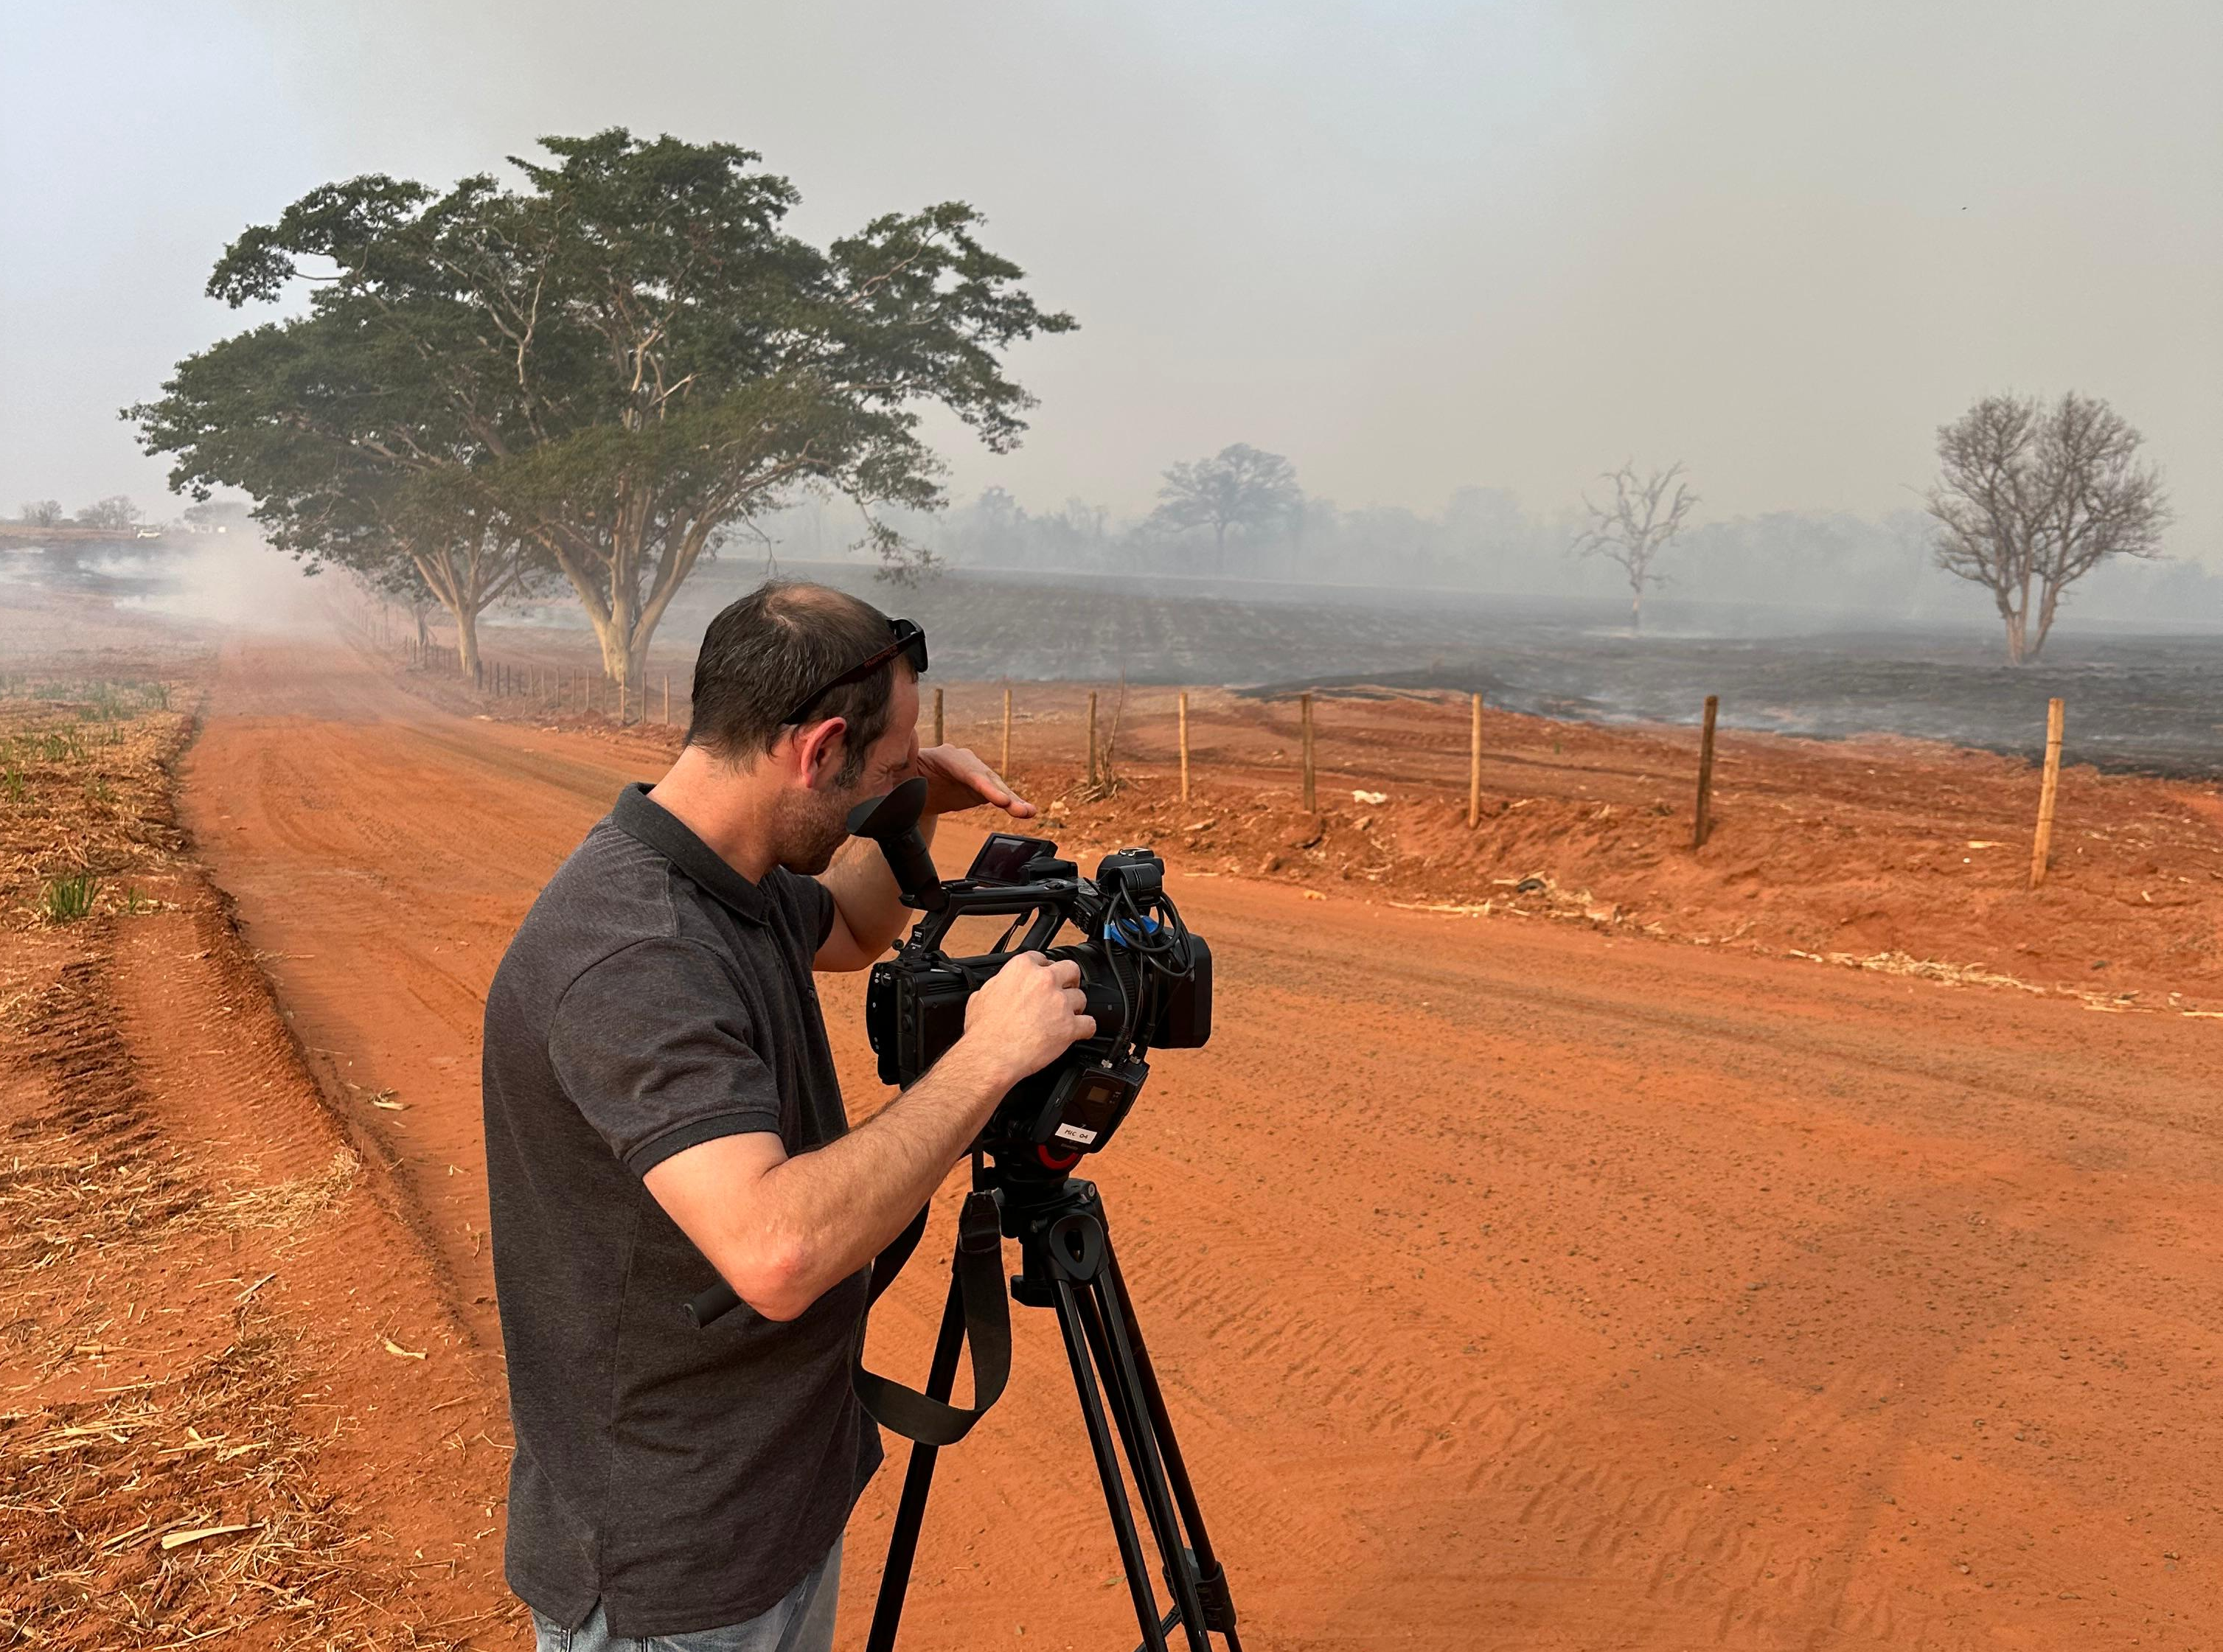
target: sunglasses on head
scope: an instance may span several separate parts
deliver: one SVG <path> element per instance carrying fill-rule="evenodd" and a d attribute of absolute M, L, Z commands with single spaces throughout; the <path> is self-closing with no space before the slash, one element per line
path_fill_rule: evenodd
<path fill-rule="evenodd" d="M 816 703 L 836 688 L 863 681 L 901 656 L 909 659 L 916 674 L 923 674 L 928 669 L 927 644 L 923 630 L 911 620 L 890 619 L 891 643 L 851 669 L 816 688 L 781 719 L 781 726 L 802 724 Z"/>

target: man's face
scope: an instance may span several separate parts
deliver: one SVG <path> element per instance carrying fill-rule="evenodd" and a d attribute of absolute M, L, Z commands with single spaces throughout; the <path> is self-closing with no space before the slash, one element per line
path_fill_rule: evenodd
<path fill-rule="evenodd" d="M 839 772 L 846 756 L 834 761 L 816 785 L 784 793 L 779 864 L 795 873 L 813 876 L 825 870 L 847 837 L 847 817 L 858 803 L 883 795 L 915 772 L 919 751 L 916 727 L 920 701 L 916 682 L 907 669 L 897 670 L 888 727 L 867 751 L 860 771 L 853 785 L 841 785 Z"/>

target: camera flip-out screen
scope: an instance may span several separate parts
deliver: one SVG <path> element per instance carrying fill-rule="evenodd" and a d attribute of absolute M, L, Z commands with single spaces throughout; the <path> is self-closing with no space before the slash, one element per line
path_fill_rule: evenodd
<path fill-rule="evenodd" d="M 992 885 L 1022 883 L 1024 867 L 1036 857 L 1056 853 L 1054 841 L 998 832 L 988 836 L 977 854 L 966 876 L 972 883 Z"/>

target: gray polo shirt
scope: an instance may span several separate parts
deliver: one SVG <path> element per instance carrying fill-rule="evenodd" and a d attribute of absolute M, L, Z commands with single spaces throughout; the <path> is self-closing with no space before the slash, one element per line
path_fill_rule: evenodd
<path fill-rule="evenodd" d="M 840 1136 L 847 1122 L 810 970 L 834 915 L 831 896 L 818 881 L 777 870 L 759 884 L 740 877 L 673 816 L 632 787 L 564 863 L 528 913 L 494 977 L 486 1002 L 483 1084 L 493 1253 L 515 1430 L 506 1555 L 510 1586 L 538 1611 L 575 1628 L 601 1599 L 614 1635 L 644 1637 L 732 1624 L 770 1609 L 823 1556 L 882 1456 L 878 1437 L 851 1393 L 849 1368 L 863 1330 L 867 1273 L 855 1274 L 791 1322 L 767 1322 L 744 1306 L 698 1332 L 681 1308 L 717 1276 L 641 1184 L 645 1171 L 686 1147 L 728 1134 L 776 1131 L 791 1155 Z"/>

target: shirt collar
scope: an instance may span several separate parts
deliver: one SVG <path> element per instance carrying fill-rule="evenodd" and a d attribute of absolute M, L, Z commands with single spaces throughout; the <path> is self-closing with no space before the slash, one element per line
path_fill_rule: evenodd
<path fill-rule="evenodd" d="M 762 887 L 740 875 L 680 820 L 649 796 L 649 782 L 634 782 L 622 789 L 611 812 L 612 824 L 670 862 L 679 872 L 740 916 L 759 924 L 767 920 L 771 901 Z"/>

